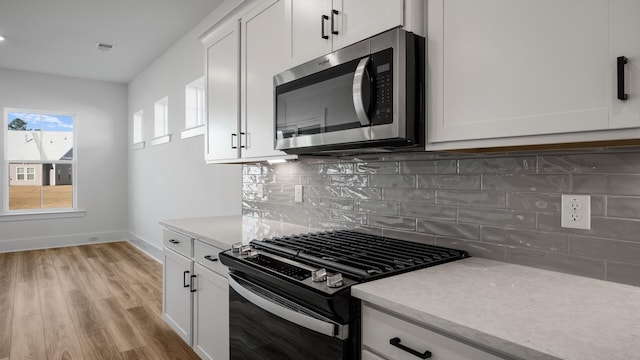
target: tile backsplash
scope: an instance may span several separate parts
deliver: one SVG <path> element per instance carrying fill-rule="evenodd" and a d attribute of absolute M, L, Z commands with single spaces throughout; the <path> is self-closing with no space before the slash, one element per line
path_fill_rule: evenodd
<path fill-rule="evenodd" d="M 567 152 L 508 153 L 494 154 L 424 153 L 386 154 L 334 159 L 306 159 L 284 164 L 248 164 L 243 166 L 243 215 L 321 228 L 356 228 L 382 235 L 467 250 L 471 255 L 640 286 L 640 148 L 598 148 Z M 561 194 L 591 194 L 592 229 L 588 230 L 565 229 L 560 226 Z M 294 189 L 296 185 L 303 185 L 303 203 L 294 203 Z"/>

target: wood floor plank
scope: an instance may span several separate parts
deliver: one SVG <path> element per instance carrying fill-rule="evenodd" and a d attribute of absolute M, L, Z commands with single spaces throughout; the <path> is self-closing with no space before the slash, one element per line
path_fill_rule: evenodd
<path fill-rule="evenodd" d="M 33 251 L 26 251 L 22 252 L 18 252 L 17 255 L 16 281 L 21 282 L 36 282 L 36 275 L 35 271 L 36 267 Z"/>
<path fill-rule="evenodd" d="M 108 320 L 124 318 L 126 315 L 126 311 L 114 297 L 105 299 L 94 300 L 94 304 L 96 308 L 100 314 L 102 318 Z"/>
<path fill-rule="evenodd" d="M 14 316 L 13 323 L 10 359 L 46 359 L 46 354 L 44 337 L 42 325 L 42 320 L 40 314 L 37 314 L 19 318 Z"/>
<path fill-rule="evenodd" d="M 122 360 L 122 356 L 105 329 L 99 329 L 86 333 L 81 333 L 79 337 L 83 353 L 86 360 Z"/>
<path fill-rule="evenodd" d="M 146 345 L 146 341 L 140 330 L 125 316 L 124 318 L 115 319 L 107 322 L 107 331 L 114 343 L 120 352 L 124 352 L 130 350 Z"/>
<path fill-rule="evenodd" d="M 44 329 L 46 352 L 47 360 L 77 360 L 85 358 L 82 351 L 78 338 L 78 336 L 73 325 L 69 323 L 65 325 L 56 326 Z"/>
<path fill-rule="evenodd" d="M 0 289 L 3 289 L 0 292 L 0 359 L 10 356 L 11 343 L 12 327 L 16 277 L 17 261 L 17 253 L 4 253 L 0 255 Z"/>
<path fill-rule="evenodd" d="M 113 295 L 110 289 L 107 281 L 100 276 L 96 274 L 92 271 L 93 272 L 80 272 L 76 275 L 79 278 L 83 288 L 87 295 L 93 300 L 98 299 L 103 299 L 113 297 Z"/>
<path fill-rule="evenodd" d="M 138 294 L 119 278 L 114 277 L 107 280 L 108 285 L 115 297 L 122 306 L 122 307 L 126 309 L 143 305 L 143 301 L 138 295 Z"/>
<path fill-rule="evenodd" d="M 50 287 L 39 288 L 40 307 L 42 315 L 44 328 L 46 329 L 50 327 L 59 326 L 72 323 L 71 317 L 69 312 L 64 294 L 64 291 L 61 286 L 55 287 L 48 286 Z"/>
<path fill-rule="evenodd" d="M 83 290 L 71 290 L 66 293 L 66 298 L 72 320 L 76 327 L 76 330 L 81 333 L 87 333 L 104 328 L 104 323 L 102 318 L 97 310 L 91 300 Z"/>
<path fill-rule="evenodd" d="M 114 263 L 119 261 L 122 259 L 108 246 L 103 246 L 95 250 L 100 254 L 100 255 L 102 259 L 109 263 Z"/>
<path fill-rule="evenodd" d="M 85 258 L 82 254 L 79 254 L 71 248 L 69 249 L 70 253 L 68 255 L 71 262 L 71 266 L 76 272 L 80 273 L 84 273 L 89 272 L 92 270 Z"/>
<path fill-rule="evenodd" d="M 155 360 L 158 358 L 157 355 L 153 354 L 151 350 L 147 346 L 139 348 L 130 350 L 122 353 L 124 360 Z"/>
<path fill-rule="evenodd" d="M 93 258 L 88 258 L 87 261 L 94 272 L 100 276 L 104 279 L 107 279 L 112 277 L 117 276 L 113 269 L 109 266 L 109 262 L 102 257 L 95 257 Z"/>
<path fill-rule="evenodd" d="M 93 246 L 89 245 L 81 245 L 83 246 L 79 246 L 75 247 L 79 250 L 79 253 L 83 255 L 86 258 L 93 258 L 98 257 L 98 255 Z"/>
<path fill-rule="evenodd" d="M 17 282 L 15 288 L 14 309 L 14 319 L 29 317 L 35 315 L 40 316 L 40 304 L 37 283 L 34 281 L 30 282 Z"/>
<path fill-rule="evenodd" d="M 55 267 L 65 266 L 70 266 L 71 264 L 67 251 L 63 248 L 53 248 L 47 250 L 52 260 Z"/>
<path fill-rule="evenodd" d="M 36 277 L 39 287 L 55 287 L 59 285 L 58 280 L 53 262 L 47 250 L 38 250 L 34 252 L 34 257 L 36 265 Z"/>
<path fill-rule="evenodd" d="M 82 284 L 77 271 L 70 265 L 64 265 L 56 268 L 56 272 L 60 283 L 62 288 L 67 291 L 80 289 L 82 288 Z"/>

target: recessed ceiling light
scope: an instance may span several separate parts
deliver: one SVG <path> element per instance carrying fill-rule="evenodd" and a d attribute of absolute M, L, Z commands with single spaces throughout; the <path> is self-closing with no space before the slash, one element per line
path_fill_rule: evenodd
<path fill-rule="evenodd" d="M 5 36 L 1 35 L 0 36 L 0 41 L 3 41 L 7 38 Z"/>
<path fill-rule="evenodd" d="M 100 51 L 106 51 L 104 52 L 110 51 L 113 49 L 114 45 L 103 43 L 98 42 L 97 44 L 96 42 L 96 49 Z"/>

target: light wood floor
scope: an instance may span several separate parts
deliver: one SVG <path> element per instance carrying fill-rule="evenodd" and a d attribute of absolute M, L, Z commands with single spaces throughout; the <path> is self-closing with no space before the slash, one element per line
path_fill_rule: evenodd
<path fill-rule="evenodd" d="M 0 360 L 13 360 L 32 359 L 36 360 L 117 359 L 200 359 L 161 319 L 162 301 L 162 266 L 126 242 L 111 243 L 0 254 Z"/>

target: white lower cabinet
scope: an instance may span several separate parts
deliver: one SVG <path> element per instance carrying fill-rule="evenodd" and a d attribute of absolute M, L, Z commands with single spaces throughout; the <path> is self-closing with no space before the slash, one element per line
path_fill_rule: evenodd
<path fill-rule="evenodd" d="M 195 239 L 181 237 L 179 241 L 189 244 L 185 248 L 190 254 L 180 253 L 165 246 L 164 251 L 163 276 L 163 319 L 203 359 L 214 360 L 229 360 L 228 284 L 226 276 L 228 269 L 218 261 L 218 253 L 224 250 Z M 178 238 L 174 232 L 165 228 L 165 238 Z"/>
<path fill-rule="evenodd" d="M 428 358 L 434 360 L 493 360 L 504 359 L 490 353 L 427 329 L 366 305 L 362 306 L 363 349 L 362 356 L 364 360 L 414 360 L 420 358 Z M 426 351 L 431 352 L 431 357 L 424 357 Z M 395 342 L 395 346 L 390 343 Z"/>

